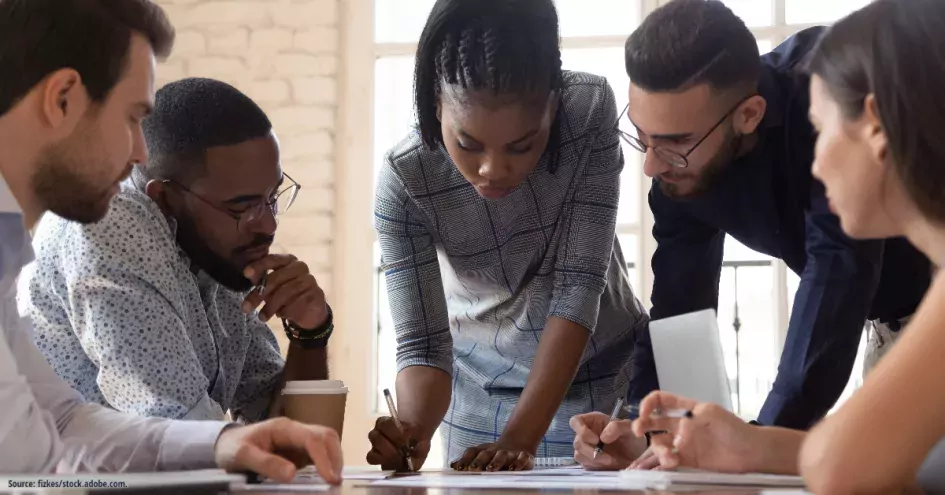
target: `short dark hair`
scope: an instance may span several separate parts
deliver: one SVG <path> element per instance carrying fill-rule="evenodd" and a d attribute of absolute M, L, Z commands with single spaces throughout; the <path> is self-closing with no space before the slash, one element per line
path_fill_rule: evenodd
<path fill-rule="evenodd" d="M 174 39 L 174 31 L 162 9 L 148 0 L 0 0 L 0 116 L 4 115 L 37 84 L 50 74 L 60 69 L 71 68 L 79 73 L 92 101 L 102 103 L 123 75 L 126 68 L 132 33 L 138 33 L 147 38 L 156 56 L 161 59 L 169 55 Z"/>
<path fill-rule="evenodd" d="M 650 92 L 671 92 L 684 90 L 707 83 L 713 90 L 739 89 L 743 86 L 754 89 L 757 85 L 760 73 L 760 56 L 756 40 L 744 22 L 719 0 L 675 0 L 653 11 L 629 37 L 625 46 L 625 61 L 627 73 L 634 84 Z"/>
<path fill-rule="evenodd" d="M 136 165 L 135 170 L 142 180 L 136 180 L 140 188 L 150 180 L 167 179 L 188 183 L 201 174 L 206 152 L 209 148 L 234 145 L 266 136 L 271 132 L 272 126 L 264 111 L 250 98 L 231 85 L 218 80 L 202 78 L 187 78 L 166 85 L 156 92 L 154 111 L 141 123 L 149 153 L 148 163 Z"/>
<path fill-rule="evenodd" d="M 908 194 L 924 215 L 939 222 L 945 222 L 945 142 L 941 137 L 945 124 L 945 66 L 941 65 L 945 57 L 945 4 L 940 0 L 878 0 L 838 22 L 826 32 L 808 60 L 808 70 L 823 80 L 827 89 L 848 119 L 857 119 L 863 114 L 866 97 L 871 94 L 875 96 L 882 126 L 888 139 L 892 165 L 903 183 Z"/>
<path fill-rule="evenodd" d="M 472 90 L 489 90 L 496 94 L 524 95 L 538 91 L 552 91 L 561 88 L 562 78 L 557 12 L 551 0 L 437 0 L 431 11 L 420 39 L 416 56 L 414 89 L 417 118 L 423 141 L 430 149 L 442 145 L 443 137 L 437 113 L 437 103 L 443 82 Z"/>

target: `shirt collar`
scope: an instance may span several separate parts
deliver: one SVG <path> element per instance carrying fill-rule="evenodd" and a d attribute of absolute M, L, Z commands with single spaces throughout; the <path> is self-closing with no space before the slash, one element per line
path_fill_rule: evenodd
<path fill-rule="evenodd" d="M 10 190 L 1 174 L 0 176 L 0 213 L 8 213 L 21 214 L 22 211 L 17 201 Z"/>

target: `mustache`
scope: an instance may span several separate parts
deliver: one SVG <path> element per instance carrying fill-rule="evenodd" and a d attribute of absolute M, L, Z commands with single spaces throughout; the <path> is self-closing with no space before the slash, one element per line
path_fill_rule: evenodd
<path fill-rule="evenodd" d="M 236 253 L 243 253 L 258 247 L 269 246 L 274 242 L 274 235 L 257 235 L 252 242 L 237 249 Z"/>

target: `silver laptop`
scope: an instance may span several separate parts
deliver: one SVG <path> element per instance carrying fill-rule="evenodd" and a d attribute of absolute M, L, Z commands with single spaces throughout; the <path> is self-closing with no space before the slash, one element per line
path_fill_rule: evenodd
<path fill-rule="evenodd" d="M 724 360 L 715 310 L 706 310 L 650 322 L 649 327 L 657 374 L 661 390 L 705 402 L 716 403 L 729 411 L 733 410 L 731 393 Z"/>

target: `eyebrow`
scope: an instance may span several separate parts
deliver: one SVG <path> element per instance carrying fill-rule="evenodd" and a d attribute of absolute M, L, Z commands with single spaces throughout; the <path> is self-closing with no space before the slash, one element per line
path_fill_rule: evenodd
<path fill-rule="evenodd" d="M 693 136 L 693 133 L 683 133 L 661 134 L 655 134 L 651 135 L 644 132 L 630 119 L 629 115 L 627 115 L 627 119 L 631 124 L 636 129 L 638 134 L 647 136 L 653 139 L 659 140 L 672 141 L 683 141 L 689 139 Z"/>
<path fill-rule="evenodd" d="M 256 194 L 252 195 L 241 195 L 224 201 L 225 204 L 236 205 L 258 201 L 263 199 L 263 195 Z M 285 176 L 283 173 L 282 179 L 281 177 L 274 189 L 276 191 L 284 184 L 285 180 Z"/>
<path fill-rule="evenodd" d="M 515 140 L 508 143 L 507 146 L 513 146 L 521 143 L 533 137 L 539 133 L 539 129 L 533 129 L 521 137 Z M 483 144 L 474 137 L 470 135 L 462 129 L 456 128 L 457 133 L 470 140 L 478 144 Z"/>

